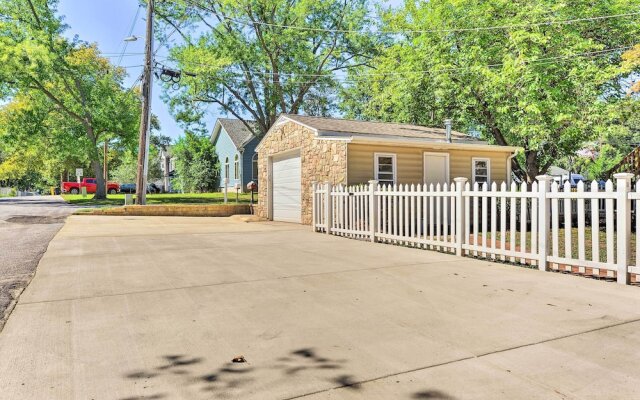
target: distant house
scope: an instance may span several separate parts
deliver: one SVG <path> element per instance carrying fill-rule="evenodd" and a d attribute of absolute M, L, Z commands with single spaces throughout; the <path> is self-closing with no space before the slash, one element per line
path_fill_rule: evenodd
<path fill-rule="evenodd" d="M 239 183 L 242 191 L 246 191 L 246 187 L 249 182 L 253 181 L 257 182 L 258 178 L 257 170 L 258 156 L 255 150 L 259 140 L 247 127 L 243 122 L 237 119 L 218 118 L 212 132 L 211 139 L 216 151 L 220 164 L 221 169 L 220 180 L 220 188 L 224 189 L 225 179 L 228 179 L 228 186 L 230 191 Z M 251 121 L 247 122 L 251 124 L 255 122 Z"/>
<path fill-rule="evenodd" d="M 160 167 L 163 176 L 161 180 L 154 182 L 157 186 L 161 187 L 164 192 L 171 192 L 172 188 L 171 181 L 176 176 L 175 169 L 175 164 L 176 160 L 171 151 L 171 146 L 169 146 L 165 149 L 161 149 L 160 152 L 159 163 L 160 161 Z"/>

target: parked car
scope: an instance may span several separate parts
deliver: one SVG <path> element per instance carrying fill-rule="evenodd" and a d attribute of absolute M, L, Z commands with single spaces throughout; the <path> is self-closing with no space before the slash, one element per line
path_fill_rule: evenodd
<path fill-rule="evenodd" d="M 86 193 L 92 194 L 96 192 L 96 187 L 97 187 L 95 178 L 83 178 L 82 183 L 72 182 L 62 182 L 61 188 L 63 193 L 80 194 L 82 187 L 86 188 Z M 107 182 L 107 193 L 112 194 L 116 194 L 120 189 L 119 183 L 114 182 Z"/>
<path fill-rule="evenodd" d="M 137 187 L 135 183 L 125 183 L 121 185 L 120 186 L 120 193 L 136 193 L 136 187 Z M 147 185 L 147 193 L 160 193 L 161 189 L 156 185 L 153 183 L 151 183 Z"/>
<path fill-rule="evenodd" d="M 120 185 L 120 193 L 135 193 L 136 191 L 136 184 L 132 183 L 124 183 Z"/>

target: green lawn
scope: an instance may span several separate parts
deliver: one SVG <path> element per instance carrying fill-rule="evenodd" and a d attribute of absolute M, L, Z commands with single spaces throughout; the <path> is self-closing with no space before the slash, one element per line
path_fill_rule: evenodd
<path fill-rule="evenodd" d="M 156 194 L 147 194 L 147 204 L 212 204 L 223 203 L 224 199 L 223 193 L 188 193 L 182 194 L 178 193 Z M 96 206 L 120 206 L 124 204 L 124 194 L 108 195 L 106 200 L 94 200 L 92 194 L 85 197 L 78 195 L 63 194 L 62 196 L 65 201 L 71 204 L 77 205 Z M 239 193 L 239 203 L 249 203 L 251 198 L 251 193 Z M 228 193 L 228 199 L 229 203 L 236 203 L 236 193 Z M 257 194 L 253 196 L 257 202 Z"/>
<path fill-rule="evenodd" d="M 599 260 L 606 263 L 607 257 L 606 233 L 603 229 L 598 232 L 599 254 Z M 584 231 L 585 243 L 585 258 L 590 261 L 593 255 L 592 248 L 592 231 L 591 227 L 585 227 Z M 578 243 L 578 228 L 572 228 L 571 233 L 571 257 L 577 259 L 579 250 Z M 558 254 L 561 258 L 565 256 L 565 228 L 558 228 Z M 632 231 L 630 240 L 631 258 L 632 264 L 635 264 L 636 233 Z M 531 247 L 531 233 L 526 231 L 526 248 L 528 252 Z M 521 239 L 520 232 L 516 232 L 515 236 L 517 249 L 521 247 Z M 550 231 L 549 236 L 549 254 L 552 254 L 552 244 L 553 238 Z M 491 234 L 487 231 L 487 245 L 491 246 Z M 500 232 L 496 233 L 497 248 L 500 246 Z M 510 233 L 506 231 L 506 245 L 509 246 L 510 240 Z M 478 238 L 478 243 L 482 244 L 482 236 L 479 231 Z M 614 244 L 616 234 L 614 232 Z M 614 258 L 616 249 L 614 246 Z"/>

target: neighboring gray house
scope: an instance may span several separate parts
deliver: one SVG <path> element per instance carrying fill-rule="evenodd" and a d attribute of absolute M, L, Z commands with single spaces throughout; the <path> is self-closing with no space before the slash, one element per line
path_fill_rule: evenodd
<path fill-rule="evenodd" d="M 220 179 L 220 189 L 224 187 L 225 178 L 228 178 L 228 184 L 229 190 L 234 190 L 235 185 L 240 183 L 242 192 L 247 191 L 246 187 L 249 182 L 258 180 L 257 170 L 258 160 L 255 148 L 260 141 L 247 127 L 242 121 L 235 119 L 219 118 L 214 126 L 211 137 L 212 142 L 215 147 L 221 168 Z"/>

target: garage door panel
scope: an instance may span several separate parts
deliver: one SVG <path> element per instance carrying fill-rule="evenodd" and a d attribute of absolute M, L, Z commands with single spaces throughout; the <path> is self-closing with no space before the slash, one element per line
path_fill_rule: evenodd
<path fill-rule="evenodd" d="M 273 220 L 277 221 L 296 222 L 301 222 L 301 164 L 299 154 L 280 157 L 274 157 L 272 167 L 272 175 L 273 179 L 272 188 L 273 210 Z"/>

